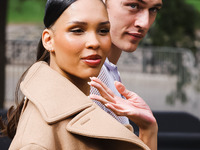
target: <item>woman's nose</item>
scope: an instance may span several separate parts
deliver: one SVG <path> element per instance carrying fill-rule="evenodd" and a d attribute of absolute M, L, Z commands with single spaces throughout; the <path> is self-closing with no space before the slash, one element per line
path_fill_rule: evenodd
<path fill-rule="evenodd" d="M 88 34 L 87 37 L 88 35 L 86 43 L 86 48 L 90 49 L 94 49 L 95 50 L 99 48 L 100 47 L 100 43 L 98 39 L 98 35 L 96 35 L 96 34 L 92 32 L 93 33 Z"/>

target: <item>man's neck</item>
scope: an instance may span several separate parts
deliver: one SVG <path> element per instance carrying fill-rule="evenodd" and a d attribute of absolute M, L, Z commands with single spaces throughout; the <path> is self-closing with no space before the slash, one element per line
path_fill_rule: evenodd
<path fill-rule="evenodd" d="M 121 55 L 122 51 L 122 50 L 117 47 L 116 46 L 112 44 L 110 54 L 109 52 L 108 59 L 109 61 L 116 65 Z"/>

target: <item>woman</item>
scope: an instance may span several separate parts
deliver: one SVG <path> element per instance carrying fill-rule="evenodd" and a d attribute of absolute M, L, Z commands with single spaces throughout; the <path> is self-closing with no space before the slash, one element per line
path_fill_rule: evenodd
<path fill-rule="evenodd" d="M 42 150 L 46 149 L 53 150 L 88 150 L 92 149 L 103 150 L 109 149 L 114 150 L 119 150 L 124 149 L 129 150 L 138 149 L 149 149 L 132 131 L 118 122 L 106 113 L 100 108 L 88 97 L 90 90 L 90 86 L 88 85 L 89 77 L 93 76 L 97 76 L 109 51 L 111 43 L 109 32 L 109 23 L 107 13 L 104 5 L 101 0 L 48 0 L 46 5 L 44 23 L 46 28 L 42 34 L 42 42 L 40 42 L 38 54 L 38 61 L 30 67 L 24 76 L 23 80 L 20 84 L 21 90 L 25 97 L 18 107 L 14 111 L 11 108 L 7 128 L 4 130 L 13 140 L 9 149 L 12 150 L 19 149 L 26 150 L 33 149 Z"/>

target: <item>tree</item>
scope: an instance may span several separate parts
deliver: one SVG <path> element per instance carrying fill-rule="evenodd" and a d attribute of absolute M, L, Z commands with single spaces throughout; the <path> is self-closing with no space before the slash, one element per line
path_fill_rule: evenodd
<path fill-rule="evenodd" d="M 147 36 L 147 40 L 145 40 L 140 44 L 144 46 L 147 45 L 151 45 L 159 47 L 174 47 L 175 54 L 177 52 L 175 62 L 173 57 L 168 57 L 168 53 L 164 53 L 171 63 L 167 66 L 172 69 L 169 70 L 171 75 L 176 75 L 177 77 L 176 90 L 172 91 L 169 95 L 167 95 L 166 99 L 169 104 L 174 104 L 178 99 L 183 103 L 187 102 L 187 95 L 185 91 L 186 86 L 191 83 L 192 75 L 188 68 L 183 63 L 183 58 L 184 56 L 177 51 L 179 50 L 187 49 L 193 51 L 194 57 L 198 49 L 195 44 L 196 37 L 195 33 L 197 29 L 200 29 L 200 25 L 199 21 L 200 15 L 199 11 L 193 6 L 195 5 L 191 5 L 185 0 L 163 0 L 163 7 L 160 12 L 159 12 L 155 22 L 150 30 Z M 154 61 L 160 60 L 158 52 L 157 55 L 153 55 Z"/>
<path fill-rule="evenodd" d="M 194 55 L 197 51 L 197 48 L 195 46 L 195 32 L 197 28 L 200 28 L 199 20 L 200 16 L 199 12 L 191 5 L 185 2 L 187 1 L 184 0 L 163 0 L 163 7 L 159 13 L 158 15 L 155 23 L 150 31 L 149 36 L 151 39 L 151 44 L 155 46 L 178 47 L 190 49 L 193 53 Z M 187 84 L 191 83 L 191 74 L 186 66 L 184 66 L 183 61 L 183 56 L 178 53 L 177 52 L 176 58 L 177 61 L 173 62 L 173 60 L 171 60 L 173 66 L 170 73 L 173 75 L 177 75 L 177 77 L 176 90 L 172 91 L 167 97 L 166 99 L 168 103 L 173 104 L 174 104 L 176 100 L 180 100 L 184 104 L 187 100 L 187 96 L 185 91 L 184 90 Z"/>
<path fill-rule="evenodd" d="M 6 24 L 7 8 L 8 0 L 0 0 L 0 19 L 1 17 L 0 26 L 0 108 L 3 108 L 4 101 L 5 95 L 5 65 L 6 61 L 5 57 L 5 53 L 6 45 L 5 47 L 6 39 Z"/>
<path fill-rule="evenodd" d="M 200 15 L 198 11 L 191 5 L 187 3 L 183 0 L 163 0 L 163 7 L 159 13 L 159 14 L 154 25 L 149 34 L 152 39 L 152 45 L 161 46 L 178 47 L 182 47 L 190 49 L 195 53 L 197 50 L 194 43 L 195 39 L 195 32 L 197 27 L 200 28 L 199 25 L 199 21 Z"/>

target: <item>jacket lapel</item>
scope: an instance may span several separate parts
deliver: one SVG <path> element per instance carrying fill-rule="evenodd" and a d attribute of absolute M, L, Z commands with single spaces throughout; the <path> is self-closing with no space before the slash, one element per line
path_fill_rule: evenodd
<path fill-rule="evenodd" d="M 108 114 L 95 104 L 94 104 L 89 108 L 88 108 L 80 113 L 69 122 L 66 128 L 69 132 L 76 134 L 95 138 L 104 139 L 109 139 L 125 141 L 131 143 L 135 144 L 144 149 L 149 150 L 149 148 L 134 134 L 130 130 L 120 123 L 115 119 Z"/>
<path fill-rule="evenodd" d="M 36 63 L 30 68 L 23 81 L 20 85 L 20 87 L 24 95 L 33 103 L 34 103 L 41 113 L 44 119 L 47 123 L 52 124 L 79 112 L 92 105 L 93 103 L 88 97 L 67 79 L 52 69 L 44 62 L 40 62 Z"/>

